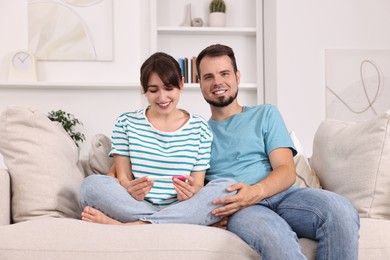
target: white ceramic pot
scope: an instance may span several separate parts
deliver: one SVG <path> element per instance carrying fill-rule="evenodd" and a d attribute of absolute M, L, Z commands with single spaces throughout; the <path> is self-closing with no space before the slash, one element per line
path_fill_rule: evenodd
<path fill-rule="evenodd" d="M 209 26 L 212 27 L 224 27 L 225 25 L 225 18 L 226 14 L 221 12 L 213 12 L 209 14 Z"/>

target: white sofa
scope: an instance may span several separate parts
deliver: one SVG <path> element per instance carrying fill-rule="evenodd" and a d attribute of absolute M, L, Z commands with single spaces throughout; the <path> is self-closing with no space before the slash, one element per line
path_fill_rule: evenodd
<path fill-rule="evenodd" d="M 100 133 L 94 137 L 88 158 L 80 161 L 77 148 L 63 129 L 47 119 L 45 115 L 33 109 L 12 107 L 4 110 L 0 118 L 0 151 L 8 168 L 0 171 L 0 259 L 164 259 L 260 259 L 261 257 L 237 236 L 227 231 L 211 227 L 177 224 L 166 225 L 118 226 L 104 225 L 84 222 L 79 219 L 81 209 L 78 203 L 78 188 L 85 175 L 97 172 L 106 172 L 111 162 L 107 155 L 110 140 Z M 389 112 L 367 123 L 352 124 L 339 122 L 324 122 L 319 128 L 315 138 L 311 162 L 312 168 L 302 153 L 295 157 L 298 177 L 296 185 L 330 189 L 351 199 L 361 216 L 359 259 L 390 259 L 390 169 Z M 308 239 L 300 239 L 303 250 L 308 259 L 315 259 L 316 242 Z M 369 150 L 361 149 L 362 145 L 369 145 Z M 352 144 L 358 145 L 355 149 Z"/>

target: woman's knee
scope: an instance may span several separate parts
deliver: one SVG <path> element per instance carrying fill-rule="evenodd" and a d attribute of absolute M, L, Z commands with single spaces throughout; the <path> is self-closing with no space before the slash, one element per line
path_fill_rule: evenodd
<path fill-rule="evenodd" d="M 85 197 L 86 194 L 90 194 L 96 192 L 98 192 L 99 189 L 108 182 L 111 182 L 112 177 L 107 176 L 103 175 L 90 175 L 85 178 L 81 184 L 80 189 L 80 194 L 81 198 Z"/>

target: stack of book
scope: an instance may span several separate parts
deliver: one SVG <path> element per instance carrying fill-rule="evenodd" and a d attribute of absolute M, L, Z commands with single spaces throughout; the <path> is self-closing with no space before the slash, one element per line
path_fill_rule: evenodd
<path fill-rule="evenodd" d="M 194 56 L 191 58 L 186 58 L 188 57 L 178 59 L 178 62 L 182 71 L 185 83 L 197 83 L 199 82 L 196 69 L 196 57 Z"/>

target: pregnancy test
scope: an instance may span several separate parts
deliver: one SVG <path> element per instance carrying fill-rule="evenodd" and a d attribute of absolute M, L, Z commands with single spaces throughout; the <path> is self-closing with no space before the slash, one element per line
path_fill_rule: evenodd
<path fill-rule="evenodd" d="M 178 179 L 182 181 L 185 181 L 186 180 L 185 176 L 148 176 L 148 179 L 153 180 L 167 180 Z"/>

